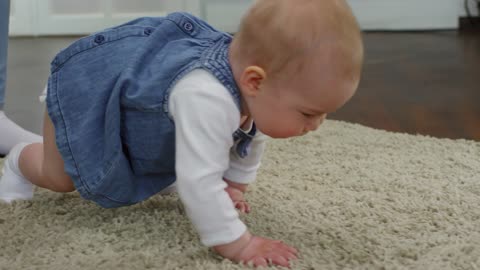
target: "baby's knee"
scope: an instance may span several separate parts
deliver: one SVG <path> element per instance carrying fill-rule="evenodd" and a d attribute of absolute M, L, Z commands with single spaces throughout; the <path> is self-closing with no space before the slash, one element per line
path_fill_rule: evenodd
<path fill-rule="evenodd" d="M 52 185 L 50 189 L 53 191 L 63 193 L 67 193 L 75 191 L 75 187 L 73 183 L 69 177 L 67 178 L 69 179 L 55 179 L 55 181 L 52 181 Z"/>
<path fill-rule="evenodd" d="M 50 170 L 48 168 L 44 168 L 44 171 L 43 176 L 45 179 L 43 182 L 46 184 L 47 188 L 55 192 L 66 193 L 75 191 L 75 187 L 72 180 L 71 179 L 67 174 L 63 172 L 61 173 Z"/>

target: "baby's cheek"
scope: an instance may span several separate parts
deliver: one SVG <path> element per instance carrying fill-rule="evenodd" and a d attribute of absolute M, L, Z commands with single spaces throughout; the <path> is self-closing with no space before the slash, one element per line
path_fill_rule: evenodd
<path fill-rule="evenodd" d="M 272 135 L 268 135 L 274 138 L 288 138 L 298 136 L 302 134 L 302 132 L 300 128 L 294 126 L 290 126 L 285 125 L 281 126 L 280 127 L 280 128 L 272 132 L 274 134 Z"/>
<path fill-rule="evenodd" d="M 304 129 L 302 125 L 298 123 L 297 119 L 292 119 L 292 116 L 279 114 L 274 117 L 269 118 L 268 121 L 256 121 L 257 127 L 261 132 L 270 137 L 275 138 L 287 138 L 301 135 Z M 261 120 L 267 120 L 266 118 Z"/>

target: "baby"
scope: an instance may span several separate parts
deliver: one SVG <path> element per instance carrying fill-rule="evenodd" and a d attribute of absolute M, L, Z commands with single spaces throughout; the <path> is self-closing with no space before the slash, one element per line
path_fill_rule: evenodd
<path fill-rule="evenodd" d="M 258 0 L 245 16 L 235 37 L 216 30 L 200 19 L 186 13 L 175 13 L 159 18 L 142 18 L 80 39 L 58 54 L 52 62 L 46 101 L 48 114 L 45 115 L 43 144 L 20 144 L 12 149 L 5 163 L 4 174 L 0 181 L 0 200 L 7 201 L 32 199 L 34 185 L 58 192 L 70 192 L 77 190 L 82 197 L 104 207 L 119 207 L 133 204 L 170 189 L 175 185 L 186 212 L 200 236 L 202 243 L 234 262 L 251 262 L 256 266 L 278 265 L 289 266 L 289 261 L 297 257 L 297 251 L 283 242 L 252 235 L 240 219 L 236 209 L 248 214 L 250 207 L 243 197 L 248 185 L 255 179 L 265 145 L 265 137 L 284 138 L 303 135 L 318 128 L 327 115 L 344 105 L 356 91 L 360 78 L 363 55 L 361 35 L 356 20 L 344 0 Z"/>

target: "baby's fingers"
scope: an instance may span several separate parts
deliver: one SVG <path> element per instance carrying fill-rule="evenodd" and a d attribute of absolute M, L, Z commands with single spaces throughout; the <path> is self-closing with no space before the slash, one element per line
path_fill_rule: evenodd
<path fill-rule="evenodd" d="M 256 236 L 253 236 L 249 243 L 237 257 L 237 261 L 253 262 L 255 266 L 265 266 L 269 264 L 265 262 L 269 262 L 272 264 L 285 267 L 290 267 L 290 260 L 297 259 L 297 254 L 295 249 L 285 244 L 281 241 L 277 241 L 269 239 Z"/>
<path fill-rule="evenodd" d="M 296 254 L 291 252 L 287 249 L 283 248 L 284 249 L 280 249 L 275 253 L 280 256 L 288 260 L 292 260 L 297 259 L 297 255 Z"/>
<path fill-rule="evenodd" d="M 297 258 L 296 256 L 298 253 L 298 252 L 295 248 L 291 247 L 283 242 L 281 241 L 276 241 L 277 246 L 283 250 L 286 251 L 291 254 L 295 256 L 295 258 Z"/>
<path fill-rule="evenodd" d="M 251 261 L 255 267 L 268 267 L 269 264 L 268 263 L 266 259 L 261 257 L 256 257 L 251 260 Z"/>
<path fill-rule="evenodd" d="M 245 213 L 247 213 L 247 214 L 251 212 L 251 210 L 250 206 L 248 202 L 245 202 Z"/>
<path fill-rule="evenodd" d="M 289 260 L 282 256 L 275 254 L 271 254 L 263 256 L 260 255 L 255 257 L 248 262 L 252 262 L 255 267 L 266 267 L 270 265 L 275 265 L 279 266 L 288 267 L 289 269 L 290 265 Z"/>
<path fill-rule="evenodd" d="M 289 260 L 283 256 L 276 254 L 272 254 L 269 259 L 272 263 L 272 264 L 290 268 L 290 265 Z"/>
<path fill-rule="evenodd" d="M 244 213 L 248 213 L 250 212 L 250 208 L 249 204 L 245 201 L 238 201 L 240 202 L 236 202 L 235 204 L 236 210 L 237 208 L 240 212 Z"/>

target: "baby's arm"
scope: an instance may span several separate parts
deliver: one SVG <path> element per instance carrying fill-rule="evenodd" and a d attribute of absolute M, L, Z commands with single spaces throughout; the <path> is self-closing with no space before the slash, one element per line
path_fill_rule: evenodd
<path fill-rule="evenodd" d="M 176 170 L 178 194 L 184 205 L 186 212 L 199 234 L 203 244 L 216 250 L 219 254 L 236 262 L 242 261 L 247 262 L 252 261 L 257 265 L 265 265 L 270 258 L 274 264 L 288 265 L 288 261 L 292 256 L 291 252 L 286 252 L 285 245 L 275 241 L 252 236 L 245 225 L 239 218 L 231 199 L 225 189 L 228 185 L 223 179 L 224 177 L 236 183 L 243 184 L 239 179 L 251 180 L 255 177 L 244 178 L 240 177 L 230 179 L 226 173 L 232 167 L 229 156 L 229 150 L 233 143 L 232 134 L 239 125 L 238 112 L 232 99 L 222 86 L 213 85 L 209 83 L 205 84 L 203 79 L 186 83 L 181 80 L 173 90 L 169 100 L 169 107 L 171 115 L 175 123 L 176 153 Z M 245 176 L 243 173 L 237 174 L 230 175 Z M 195 71 L 196 75 L 203 71 Z M 256 170 L 249 175 L 254 176 Z"/>
<path fill-rule="evenodd" d="M 238 239 L 232 243 L 214 246 L 214 250 L 223 256 L 237 262 L 251 262 L 256 266 L 268 266 L 269 262 L 279 266 L 289 267 L 289 260 L 297 259 L 297 250 L 287 245 L 280 241 L 277 241 L 252 235 L 247 231 Z M 250 213 L 250 207 L 244 198 L 244 194 L 248 188 L 248 184 L 254 181 L 258 170 L 265 146 L 266 136 L 262 134 L 258 131 L 251 144 L 249 155 L 244 158 L 239 157 L 233 149 L 230 154 L 230 161 L 229 170 L 226 171 L 225 175 L 224 180 L 227 184 L 225 190 L 229 195 L 235 206 L 241 212 L 246 213 Z M 233 181 L 229 178 L 236 179 Z"/>
<path fill-rule="evenodd" d="M 224 179 L 228 186 L 225 189 L 234 203 L 235 207 L 243 213 L 248 213 L 251 211 L 251 207 L 244 198 L 244 193 L 246 192 L 248 185 L 254 181 L 258 170 L 261 164 L 261 160 L 265 147 L 267 136 L 263 135 L 259 130 L 253 139 L 250 146 L 249 153 L 246 157 L 242 158 L 237 154 L 234 148 L 230 151 L 230 158 L 229 167 L 224 175 Z"/>

